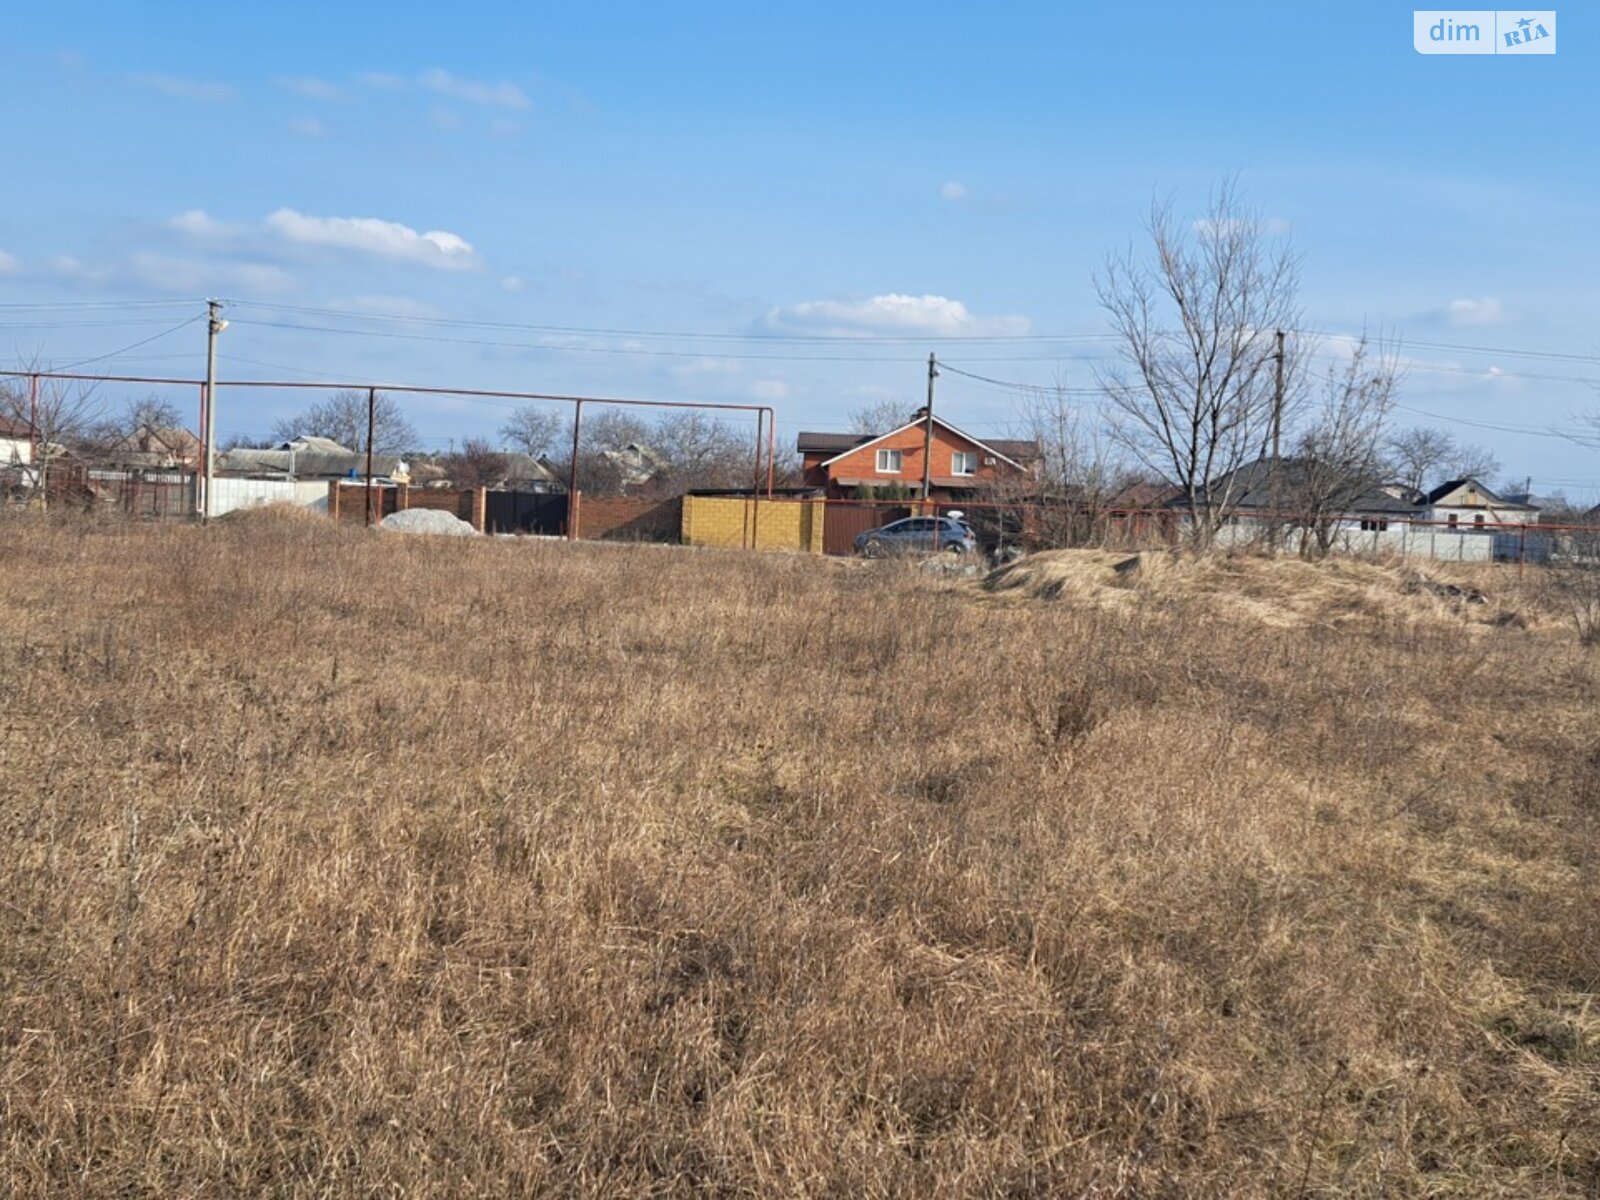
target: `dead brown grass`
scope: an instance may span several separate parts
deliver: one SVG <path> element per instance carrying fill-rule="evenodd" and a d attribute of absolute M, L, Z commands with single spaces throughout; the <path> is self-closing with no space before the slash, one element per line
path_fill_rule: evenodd
<path fill-rule="evenodd" d="M 9 1195 L 617 1195 L 1584 1196 L 1600 1188 L 1599 744 L 1596 659 L 1568 633 L 1385 618 L 1279 628 L 1192 594 L 1110 612 L 1096 602 L 998 603 L 975 587 L 895 567 L 835 571 L 798 557 L 494 540 L 398 539 L 299 523 L 160 529 L 20 522 L 0 526 L 0 1186 Z"/>

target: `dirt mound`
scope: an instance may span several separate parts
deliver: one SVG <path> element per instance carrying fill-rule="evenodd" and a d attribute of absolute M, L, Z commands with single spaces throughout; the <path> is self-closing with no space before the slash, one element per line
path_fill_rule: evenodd
<path fill-rule="evenodd" d="M 1496 626 L 1525 624 L 1524 615 L 1467 581 L 1448 576 L 1444 565 L 1427 570 L 1342 557 L 1313 562 L 1295 558 L 1223 553 L 1200 555 L 1171 551 L 1128 553 L 1093 550 L 1063 550 L 1038 553 L 992 570 L 978 585 L 986 592 L 1041 600 L 1074 599 L 1117 610 L 1175 602 L 1196 602 L 1213 606 L 1220 612 L 1273 626 L 1287 627 L 1369 620 L 1432 620 Z"/>

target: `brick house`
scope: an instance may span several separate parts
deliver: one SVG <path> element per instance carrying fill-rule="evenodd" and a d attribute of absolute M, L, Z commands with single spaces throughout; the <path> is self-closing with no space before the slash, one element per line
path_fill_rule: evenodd
<path fill-rule="evenodd" d="M 829 498 L 852 497 L 866 489 L 898 486 L 921 492 L 927 424 L 920 413 L 904 424 L 884 434 L 848 434 L 801 432 L 796 440 L 806 486 L 826 489 Z M 1040 455 L 1038 443 L 1030 440 L 977 438 L 936 417 L 933 422 L 930 486 L 932 499 L 945 501 L 974 500 L 1006 483 L 1025 483 L 1033 478 Z"/>

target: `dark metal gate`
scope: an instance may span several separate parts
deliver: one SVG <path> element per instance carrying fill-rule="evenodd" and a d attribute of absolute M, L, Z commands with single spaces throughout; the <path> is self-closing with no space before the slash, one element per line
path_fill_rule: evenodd
<path fill-rule="evenodd" d="M 485 531 L 489 533 L 518 533 L 557 536 L 565 532 L 569 499 L 565 494 L 501 491 L 490 491 L 485 494 Z"/>

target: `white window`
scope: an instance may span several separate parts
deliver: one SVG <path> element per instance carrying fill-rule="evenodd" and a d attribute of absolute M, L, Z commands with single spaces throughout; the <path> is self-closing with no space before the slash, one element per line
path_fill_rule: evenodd
<path fill-rule="evenodd" d="M 895 449 L 878 449 L 876 457 L 876 469 L 878 473 L 889 474 L 899 474 L 902 469 L 902 451 Z"/>
<path fill-rule="evenodd" d="M 978 456 L 976 452 L 958 452 L 952 453 L 952 474 L 958 476 L 971 476 L 976 475 L 978 467 Z"/>

